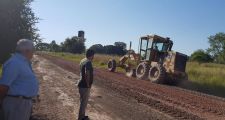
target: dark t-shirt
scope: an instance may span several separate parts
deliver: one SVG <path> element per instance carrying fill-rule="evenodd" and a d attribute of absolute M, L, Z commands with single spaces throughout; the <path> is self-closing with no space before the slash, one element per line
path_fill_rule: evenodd
<path fill-rule="evenodd" d="M 85 79 L 85 75 L 87 74 L 87 70 L 88 72 L 89 70 L 90 74 L 89 86 L 90 88 L 93 82 L 93 71 L 92 62 L 89 60 L 85 58 L 82 60 L 81 59 L 80 66 L 80 79 L 78 85 L 78 87 L 83 88 L 88 88 L 88 87 L 87 83 Z"/>

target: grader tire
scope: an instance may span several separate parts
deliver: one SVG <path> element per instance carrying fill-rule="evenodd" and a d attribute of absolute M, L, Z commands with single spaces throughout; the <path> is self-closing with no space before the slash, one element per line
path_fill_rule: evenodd
<path fill-rule="evenodd" d="M 149 65 L 148 64 L 143 62 L 144 63 L 141 63 L 137 66 L 136 71 L 136 76 L 138 79 L 142 79 L 143 80 L 147 79 L 149 70 Z"/>
<path fill-rule="evenodd" d="M 111 72 L 115 72 L 116 68 L 116 61 L 114 59 L 110 59 L 108 62 L 108 70 Z"/>
<path fill-rule="evenodd" d="M 152 66 L 149 71 L 149 76 L 148 77 L 151 82 L 154 83 L 162 84 L 165 83 L 167 78 L 166 77 L 166 72 L 164 67 L 160 64 L 156 64 L 152 65 Z"/>
<path fill-rule="evenodd" d="M 125 69 L 126 72 L 126 76 L 129 77 L 136 77 L 136 70 L 131 68 L 132 67 L 127 66 Z"/>

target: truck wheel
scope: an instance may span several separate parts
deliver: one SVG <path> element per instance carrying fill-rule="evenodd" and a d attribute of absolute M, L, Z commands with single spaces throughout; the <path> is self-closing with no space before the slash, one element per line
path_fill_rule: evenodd
<path fill-rule="evenodd" d="M 155 83 L 159 83 L 160 84 L 165 83 L 166 76 L 166 72 L 164 67 L 162 65 L 158 64 L 154 64 L 150 69 L 149 72 L 149 76 L 148 77 L 151 82 Z"/>
<path fill-rule="evenodd" d="M 149 65 L 143 62 L 144 63 L 141 63 L 137 66 L 136 71 L 136 77 L 139 79 L 144 79 L 142 80 L 147 79 L 148 75 L 149 67 Z"/>
<path fill-rule="evenodd" d="M 126 72 L 126 76 L 131 77 L 136 77 L 136 70 L 131 68 L 132 67 L 126 66 L 125 70 Z"/>
<path fill-rule="evenodd" d="M 111 72 L 115 72 L 116 68 L 116 61 L 114 59 L 110 59 L 108 62 L 108 70 Z"/>

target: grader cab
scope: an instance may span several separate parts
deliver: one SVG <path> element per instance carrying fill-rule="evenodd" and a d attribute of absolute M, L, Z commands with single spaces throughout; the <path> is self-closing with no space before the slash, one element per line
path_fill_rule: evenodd
<path fill-rule="evenodd" d="M 187 59 L 187 55 L 177 52 L 171 50 L 173 45 L 173 41 L 172 41 L 168 38 L 164 38 L 157 35 L 148 35 L 140 38 L 139 45 L 139 53 L 137 54 L 133 51 L 131 49 L 131 44 L 129 49 L 128 54 L 121 57 L 117 64 L 116 60 L 112 59 L 110 59 L 108 63 L 108 70 L 115 73 L 116 67 L 121 67 L 125 69 L 126 73 L 127 76 L 131 77 L 137 77 L 138 79 L 149 80 L 152 82 L 157 83 L 176 83 L 180 81 L 180 80 L 187 79 L 187 75 L 185 72 L 186 65 Z"/>

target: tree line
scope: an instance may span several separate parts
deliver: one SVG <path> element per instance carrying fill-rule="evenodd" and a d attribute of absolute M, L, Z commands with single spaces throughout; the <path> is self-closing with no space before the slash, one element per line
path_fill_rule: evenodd
<path fill-rule="evenodd" d="M 90 49 L 94 50 L 96 53 L 102 54 L 117 55 L 125 55 L 127 52 L 127 47 L 126 43 L 122 42 L 115 42 L 114 45 L 106 45 L 104 46 L 100 44 L 96 44 L 91 46 Z"/>
<path fill-rule="evenodd" d="M 64 42 L 63 42 L 59 45 L 57 44 L 55 40 L 54 40 L 50 43 L 39 43 L 35 46 L 36 50 L 41 51 L 59 52 L 64 52 L 77 53 L 81 54 L 81 53 L 85 52 L 85 39 L 75 36 L 74 37 L 68 38 L 66 38 Z"/>
<path fill-rule="evenodd" d="M 214 35 L 209 36 L 208 39 L 208 40 L 210 47 L 205 50 L 199 49 L 201 50 L 198 50 L 192 53 L 190 57 L 190 61 L 196 61 L 201 63 L 204 62 L 212 62 L 216 63 L 225 64 L 225 33 L 221 32 L 218 33 Z"/>
<path fill-rule="evenodd" d="M 39 51 L 59 52 L 68 52 L 76 54 L 80 54 L 85 52 L 86 48 L 85 43 L 86 39 L 81 38 L 76 36 L 74 36 L 70 38 L 66 38 L 64 42 L 63 42 L 59 45 L 57 44 L 55 40 L 54 40 L 50 43 L 40 43 L 36 45 L 36 49 Z M 95 51 L 96 53 L 103 54 L 119 55 L 123 55 L 127 53 L 126 44 L 127 43 L 121 42 L 115 42 L 114 45 L 108 45 L 102 46 L 104 45 L 98 44 L 93 45 L 88 49 L 91 49 Z"/>

